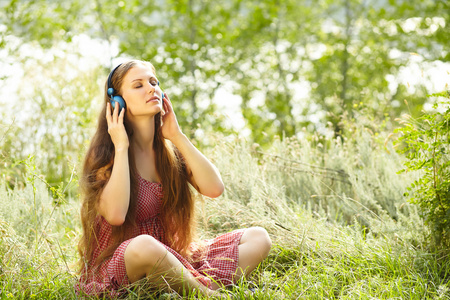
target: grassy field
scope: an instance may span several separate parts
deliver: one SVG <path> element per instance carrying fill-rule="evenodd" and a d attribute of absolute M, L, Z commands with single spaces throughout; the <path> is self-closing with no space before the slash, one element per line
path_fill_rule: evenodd
<path fill-rule="evenodd" d="M 220 169 L 226 185 L 226 192 L 217 199 L 198 199 L 198 222 L 200 237 L 211 237 L 234 229 L 252 226 L 263 226 L 270 234 L 274 245 L 269 257 L 249 279 L 238 283 L 236 288 L 227 291 L 228 299 L 450 299 L 449 281 L 450 261 L 446 253 L 429 251 L 429 233 L 416 208 L 402 195 L 416 174 L 397 174 L 403 158 L 393 151 L 389 143 L 385 144 L 385 136 L 355 126 L 351 136 L 325 139 L 313 136 L 303 139 L 275 139 L 270 147 L 264 149 L 237 138 L 214 138 L 205 152 Z M 44 179 L 29 161 L 25 186 L 17 184 L 15 189 L 8 188 L 4 176 L 0 181 L 0 299 L 68 299 L 77 298 L 72 287 L 76 280 L 75 265 L 77 258 L 76 247 L 80 235 L 79 212 L 79 200 L 76 195 L 64 196 L 54 192 L 50 193 Z M 129 293 L 128 299 L 177 298 L 172 294 L 156 295 L 139 287 Z M 72 189 L 76 184 L 76 173 L 71 183 L 61 187 L 61 191 Z M 248 289 L 255 289 L 253 294 L 248 293 Z"/>

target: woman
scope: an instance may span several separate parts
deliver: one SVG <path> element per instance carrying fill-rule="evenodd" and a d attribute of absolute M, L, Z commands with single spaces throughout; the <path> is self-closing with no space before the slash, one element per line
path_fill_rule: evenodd
<path fill-rule="evenodd" d="M 98 126 L 85 159 L 81 184 L 84 197 L 81 212 L 83 235 L 79 244 L 81 275 L 77 289 L 79 293 L 102 295 L 116 295 L 124 287 L 143 278 L 159 289 L 171 289 L 181 293 L 196 291 L 207 296 L 216 294 L 218 288 L 232 283 L 251 272 L 268 254 L 272 244 L 266 230 L 257 227 L 230 232 L 214 239 L 200 242 L 194 242 L 194 200 L 189 184 L 205 196 L 213 198 L 220 196 L 224 188 L 219 172 L 209 160 L 193 146 L 180 129 L 169 97 L 163 94 L 156 76 L 155 68 L 148 62 L 133 60 L 117 66 L 111 73 L 106 84 L 104 108 L 99 117 Z M 110 100 L 118 95 L 124 99 L 125 107 L 119 111 L 119 103 L 111 107 Z"/>

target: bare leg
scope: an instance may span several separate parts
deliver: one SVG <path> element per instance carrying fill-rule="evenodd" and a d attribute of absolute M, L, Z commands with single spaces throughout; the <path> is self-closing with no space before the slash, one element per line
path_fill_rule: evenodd
<path fill-rule="evenodd" d="M 268 256 L 271 246 L 271 240 L 267 232 L 264 228 L 258 227 L 253 227 L 245 230 L 245 231 L 241 238 L 240 243 L 238 247 L 239 251 L 239 256 L 238 269 L 237 269 L 233 279 L 234 281 L 238 280 L 241 276 L 246 276 L 252 271 Z"/>
<path fill-rule="evenodd" d="M 125 265 L 128 278 L 131 283 L 146 277 L 156 285 L 156 287 L 163 289 L 172 289 L 181 294 L 185 291 L 190 293 L 196 290 L 201 294 L 209 296 L 217 294 L 215 292 L 201 284 L 183 265 L 179 260 L 155 239 L 148 235 L 140 235 L 132 240 L 127 247 L 124 255 L 125 261 Z"/>

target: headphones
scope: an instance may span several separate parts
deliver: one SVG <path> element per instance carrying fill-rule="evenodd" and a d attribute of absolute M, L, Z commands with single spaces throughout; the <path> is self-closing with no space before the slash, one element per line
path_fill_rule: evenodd
<path fill-rule="evenodd" d="M 112 77 L 117 68 L 121 66 L 121 64 L 119 64 L 111 71 L 108 77 L 107 84 L 107 93 L 110 97 L 110 102 L 113 109 L 115 108 L 115 103 L 118 102 L 119 104 L 119 114 L 124 107 L 125 109 L 126 104 L 122 96 L 118 95 L 116 95 L 116 90 L 113 88 L 112 83 Z M 162 93 L 162 101 L 163 103 L 165 97 L 164 93 Z M 157 82 L 158 86 L 160 85 L 159 81 Z"/>
<path fill-rule="evenodd" d="M 120 95 L 116 95 L 116 90 L 113 88 L 112 83 L 112 77 L 114 73 L 119 66 L 121 66 L 121 64 L 120 64 L 114 68 L 110 73 L 108 77 L 107 84 L 107 93 L 110 97 L 110 103 L 113 109 L 115 108 L 115 103 L 118 102 L 119 104 L 119 114 L 123 108 L 125 108 L 126 105 L 124 100 Z"/>

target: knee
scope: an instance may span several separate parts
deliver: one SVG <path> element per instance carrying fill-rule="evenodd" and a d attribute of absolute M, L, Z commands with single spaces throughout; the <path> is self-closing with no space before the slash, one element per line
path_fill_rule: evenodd
<path fill-rule="evenodd" d="M 261 256 L 265 257 L 268 255 L 272 245 L 272 242 L 270 237 L 268 233 L 264 228 L 260 227 L 251 227 L 246 230 L 244 234 L 247 234 L 247 238 L 253 245 L 254 243 L 254 248 L 259 250 L 261 254 Z"/>
<path fill-rule="evenodd" d="M 149 235 L 141 235 L 134 238 L 130 243 L 127 248 L 125 252 L 126 259 L 127 259 L 134 265 L 149 266 L 153 266 L 162 261 L 167 254 L 167 249 L 159 243 L 156 239 Z"/>

